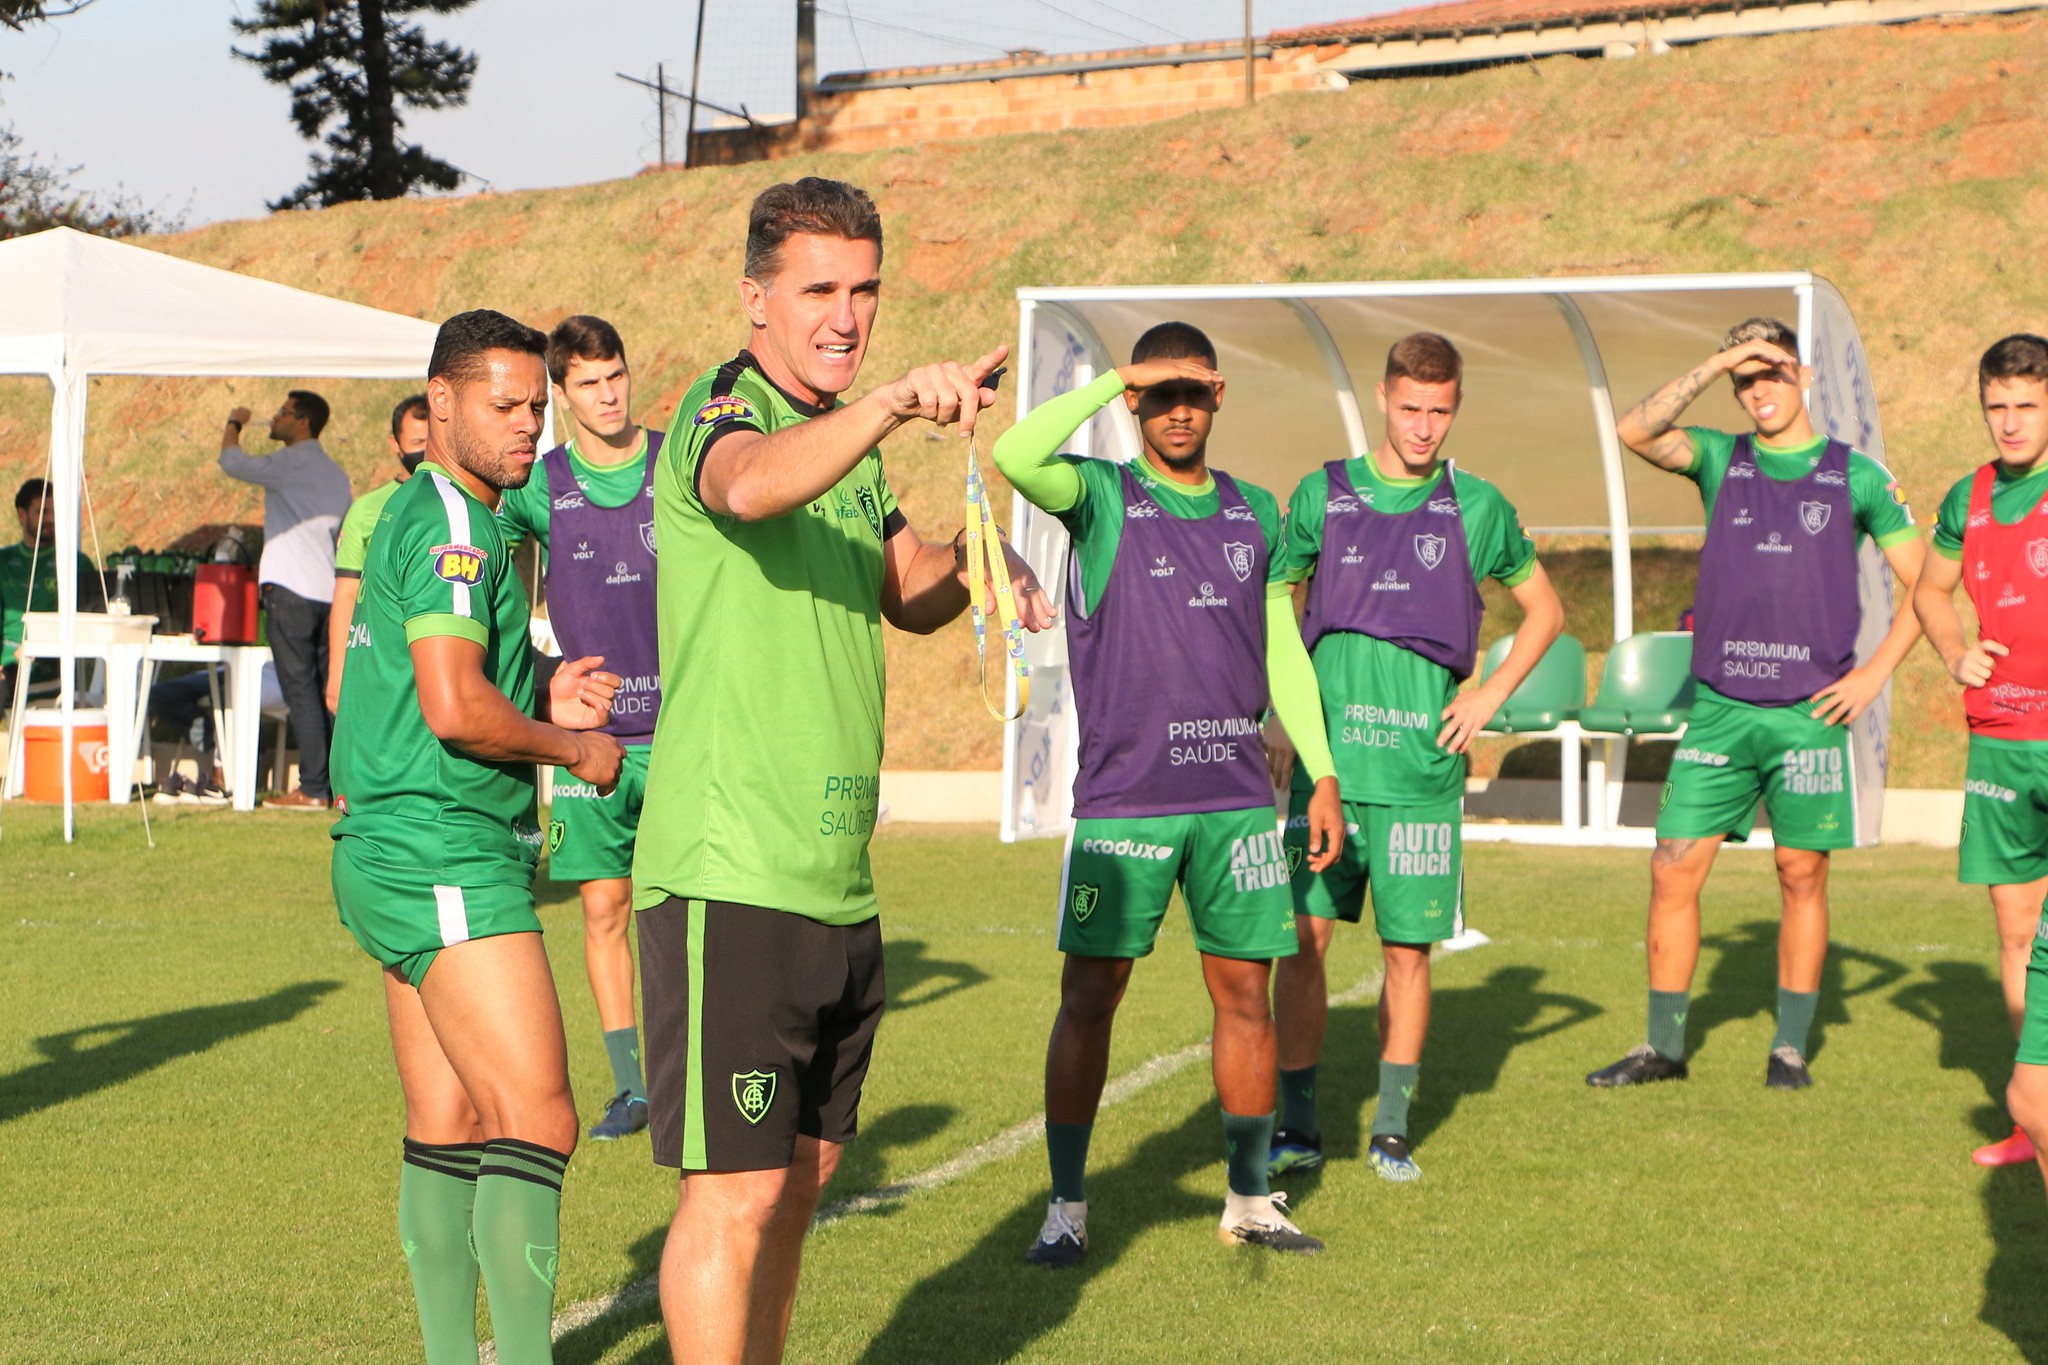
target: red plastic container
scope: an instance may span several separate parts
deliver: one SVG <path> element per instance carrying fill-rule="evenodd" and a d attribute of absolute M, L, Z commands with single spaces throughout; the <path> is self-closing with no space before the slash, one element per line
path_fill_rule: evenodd
<path fill-rule="evenodd" d="M 228 563 L 199 564 L 195 574 L 193 609 L 193 634 L 198 641 L 206 643 L 246 644 L 255 643 L 258 617 L 258 586 L 255 572 L 250 566 Z"/>

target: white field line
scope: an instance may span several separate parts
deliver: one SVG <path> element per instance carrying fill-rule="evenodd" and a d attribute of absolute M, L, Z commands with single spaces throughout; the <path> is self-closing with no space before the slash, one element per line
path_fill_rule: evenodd
<path fill-rule="evenodd" d="M 853 1216 L 887 1208 L 915 1194 L 946 1185 L 1036 1144 L 1043 1137 L 1045 1120 L 1042 1112 L 922 1172 L 838 1201 L 817 1211 L 810 1229 L 814 1234 Z M 1100 1103 L 1105 1107 L 1122 1103 L 1211 1055 L 1211 1043 L 1206 1040 L 1152 1058 L 1106 1084 Z M 553 1327 L 554 1340 L 613 1314 L 627 1311 L 656 1298 L 658 1279 L 652 1274 L 606 1296 L 569 1305 L 555 1316 Z M 1375 970 L 1329 1000 L 1330 1006 L 1345 1006 L 1376 996 L 1382 986 L 1382 974 Z M 494 1344 L 483 1345 L 480 1365 L 496 1365 Z"/>

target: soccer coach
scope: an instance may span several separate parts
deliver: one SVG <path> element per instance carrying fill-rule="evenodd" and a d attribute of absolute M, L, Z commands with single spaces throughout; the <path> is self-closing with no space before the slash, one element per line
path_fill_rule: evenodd
<path fill-rule="evenodd" d="M 996 395 L 982 385 L 1008 348 L 966 363 L 927 364 L 842 405 L 859 372 L 878 309 L 882 247 L 881 217 L 865 191 L 814 176 L 765 190 L 752 203 L 740 300 L 751 330 L 748 349 L 699 377 L 678 408 L 657 465 L 655 503 L 661 672 L 674 703 L 657 718 L 635 865 L 654 1160 L 683 1172 L 660 1279 L 664 1317 L 676 1359 L 700 1362 L 779 1360 L 793 1307 L 804 1233 L 843 1144 L 854 1135 L 861 1089 L 884 1000 L 882 947 L 867 849 L 875 820 L 884 726 L 883 618 L 902 630 L 931 633 L 965 609 L 964 542 L 926 544 L 906 522 L 885 479 L 878 443 L 912 419 L 969 430 Z M 1024 624 L 1042 630 L 1055 616 L 1043 588 L 1012 555 Z"/>

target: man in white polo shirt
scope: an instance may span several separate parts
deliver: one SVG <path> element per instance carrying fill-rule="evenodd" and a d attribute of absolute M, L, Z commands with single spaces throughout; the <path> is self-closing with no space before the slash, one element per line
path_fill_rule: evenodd
<path fill-rule="evenodd" d="M 284 447 L 269 456 L 251 456 L 241 449 L 241 434 L 252 413 L 246 406 L 232 410 L 223 431 L 218 465 L 229 476 L 265 489 L 265 536 L 259 571 L 268 641 L 300 754 L 300 786 L 267 804 L 292 809 L 325 810 L 332 800 L 328 772 L 329 719 L 324 700 L 327 659 L 327 621 L 334 592 L 336 535 L 353 498 L 348 477 L 317 442 L 329 416 L 329 404 L 314 392 L 293 390 L 270 421 L 269 437 Z"/>

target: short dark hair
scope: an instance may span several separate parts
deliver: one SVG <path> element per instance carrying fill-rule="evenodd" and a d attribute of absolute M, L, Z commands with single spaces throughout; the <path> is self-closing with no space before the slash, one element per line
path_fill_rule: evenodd
<path fill-rule="evenodd" d="M 2019 333 L 2002 338 L 1985 351 L 1980 361 L 1979 372 L 1980 396 L 1990 382 L 1999 380 L 2030 379 L 2048 383 L 2048 340 L 2037 334 Z"/>
<path fill-rule="evenodd" d="M 800 233 L 874 242 L 880 252 L 884 243 L 881 216 L 869 193 L 847 182 L 812 176 L 772 186 L 758 194 L 750 207 L 744 271 L 749 278 L 766 281 L 778 273 L 782 265 L 782 247 L 789 237 Z"/>
<path fill-rule="evenodd" d="M 1738 324 L 1727 332 L 1723 339 L 1722 350 L 1729 350 L 1751 341 L 1766 341 L 1779 347 L 1796 357 L 1800 354 L 1797 332 L 1782 320 L 1771 317 L 1753 317 Z"/>
<path fill-rule="evenodd" d="M 547 339 L 537 330 L 495 310 L 479 309 L 453 315 L 440 326 L 430 359 L 428 378 L 443 378 L 453 383 L 467 383 L 483 371 L 483 355 L 494 350 L 508 350 L 545 358 Z"/>
<path fill-rule="evenodd" d="M 36 477 L 27 480 L 21 484 L 14 498 L 14 505 L 17 510 L 24 510 L 39 499 L 46 499 L 50 491 L 50 485 L 47 479 Z"/>
<path fill-rule="evenodd" d="M 1388 352 L 1383 379 L 1387 384 L 1404 377 L 1418 384 L 1456 384 L 1462 389 L 1462 356 L 1454 344 L 1441 335 L 1430 332 L 1415 332 L 1396 341 Z"/>
<path fill-rule="evenodd" d="M 1191 324 L 1179 321 L 1166 321 L 1150 327 L 1134 343 L 1131 358 L 1133 365 L 1152 359 L 1176 359 L 1199 360 L 1214 368 L 1218 358 L 1214 345 L 1204 332 Z"/>
<path fill-rule="evenodd" d="M 625 359 L 625 346 L 616 328 L 606 320 L 592 315 L 573 315 L 558 323 L 547 338 L 545 360 L 550 380 L 557 385 L 563 384 L 571 362 L 578 359 L 600 361 Z"/>
<path fill-rule="evenodd" d="M 393 409 L 391 415 L 391 435 L 394 440 L 399 439 L 402 425 L 406 417 L 416 414 L 422 421 L 429 418 L 430 409 L 425 394 L 412 394 L 401 400 Z"/>
<path fill-rule="evenodd" d="M 292 403 L 294 412 L 307 422 L 311 436 L 317 438 L 325 427 L 331 414 L 330 406 L 324 398 L 311 390 L 292 390 L 286 395 Z"/>

